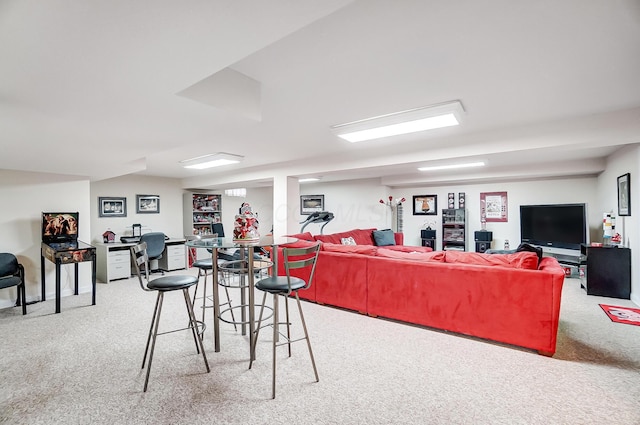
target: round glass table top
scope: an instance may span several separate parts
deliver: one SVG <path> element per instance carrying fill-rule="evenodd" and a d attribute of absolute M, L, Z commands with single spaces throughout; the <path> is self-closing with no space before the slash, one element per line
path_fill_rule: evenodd
<path fill-rule="evenodd" d="M 203 248 L 222 248 L 226 249 L 230 248 L 259 247 L 276 246 L 294 242 L 298 240 L 297 238 L 287 237 L 286 236 L 282 237 L 264 236 L 257 240 L 247 240 L 245 241 L 235 240 L 229 237 L 197 237 L 186 241 L 186 247 Z"/>

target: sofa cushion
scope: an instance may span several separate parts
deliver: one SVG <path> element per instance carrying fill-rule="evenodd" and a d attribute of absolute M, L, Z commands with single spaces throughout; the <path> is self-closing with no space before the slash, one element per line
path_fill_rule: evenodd
<path fill-rule="evenodd" d="M 296 238 L 302 240 L 310 241 L 314 241 L 314 238 L 310 232 L 306 232 L 302 233 L 289 235 L 286 236 Z"/>
<path fill-rule="evenodd" d="M 405 259 L 417 261 L 428 261 L 445 262 L 445 251 L 420 252 L 416 251 L 412 252 L 406 252 L 380 247 L 377 251 L 376 255 L 382 257 L 394 258 L 399 259 Z"/>
<path fill-rule="evenodd" d="M 318 242 L 314 241 L 310 241 L 302 239 L 299 239 L 299 240 L 281 245 L 282 247 L 287 248 L 305 248 L 313 246 Z"/>
<path fill-rule="evenodd" d="M 342 238 L 352 237 L 355 241 L 357 245 L 374 245 L 374 241 L 372 236 L 372 232 L 377 229 L 371 228 L 373 229 L 356 229 L 345 232 L 336 233 L 327 235 L 315 235 L 314 238 L 317 241 L 327 242 L 337 244 L 341 244 Z"/>
<path fill-rule="evenodd" d="M 417 252 L 431 252 L 434 250 L 430 247 L 416 246 L 393 245 L 392 245 L 390 246 L 385 246 L 384 249 L 392 250 L 402 252 L 410 252 L 408 253 Z"/>
<path fill-rule="evenodd" d="M 373 256 L 376 255 L 377 247 L 370 245 L 349 245 L 335 244 L 327 242 L 322 242 L 322 251 L 334 252 L 349 253 L 365 255 L 369 255 Z"/>
<path fill-rule="evenodd" d="M 375 243 L 375 245 L 380 246 L 386 246 L 395 245 L 395 239 L 394 232 L 390 229 L 383 230 L 377 230 L 373 231 L 373 236 Z"/>
<path fill-rule="evenodd" d="M 463 252 L 450 250 L 445 252 L 445 263 L 451 263 L 468 264 L 490 266 L 498 266 L 514 268 L 537 270 L 538 266 L 538 258 L 535 252 L 520 252 L 509 254 L 492 254 L 468 252 Z"/>

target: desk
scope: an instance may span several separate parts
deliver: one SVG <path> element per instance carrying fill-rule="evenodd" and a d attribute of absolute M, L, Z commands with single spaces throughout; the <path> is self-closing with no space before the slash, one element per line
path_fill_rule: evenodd
<path fill-rule="evenodd" d="M 280 245 L 294 242 L 298 239 L 287 237 L 274 237 L 268 236 L 255 241 L 235 241 L 230 238 L 212 238 L 197 240 L 190 240 L 186 242 L 187 247 L 211 249 L 212 255 L 212 266 L 214 302 L 214 342 L 215 352 L 220 352 L 219 318 L 220 312 L 218 281 L 218 249 L 230 249 L 237 248 L 249 251 L 244 258 L 253 259 L 254 248 L 262 248 L 271 247 L 272 256 L 271 260 L 273 263 L 272 273 L 277 276 L 277 247 Z M 255 343 L 255 307 L 254 266 L 253 261 L 248 261 L 249 297 L 249 312 L 250 354 L 256 352 L 252 349 Z"/>
<path fill-rule="evenodd" d="M 60 299 L 61 295 L 60 280 L 60 266 L 63 264 L 74 264 L 75 289 L 73 294 L 78 295 L 78 285 L 79 283 L 78 262 L 92 261 L 92 305 L 96 305 L 96 248 L 81 241 L 76 242 L 54 243 L 48 243 L 42 242 L 41 247 L 41 295 L 42 301 L 46 301 L 45 262 L 45 258 L 54 263 L 55 263 L 56 283 L 56 300 L 55 313 L 60 313 Z"/>
<path fill-rule="evenodd" d="M 130 247 L 135 245 L 135 243 L 128 243 L 114 242 L 112 243 L 96 243 L 97 253 L 97 279 L 102 282 L 106 283 L 118 279 L 128 278 L 136 273 L 131 268 L 130 251 Z M 169 239 L 165 241 L 165 250 L 163 253 L 163 257 L 159 262 L 159 267 L 166 271 L 168 271 L 186 268 L 186 256 L 184 248 L 185 239 Z"/>

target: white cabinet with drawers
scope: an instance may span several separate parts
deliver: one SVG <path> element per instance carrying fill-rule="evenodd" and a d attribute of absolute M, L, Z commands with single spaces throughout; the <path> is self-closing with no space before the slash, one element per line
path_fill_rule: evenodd
<path fill-rule="evenodd" d="M 118 279 L 129 278 L 131 275 L 131 266 L 129 246 L 125 246 L 122 244 L 104 243 L 96 245 L 97 266 L 96 271 L 98 280 L 105 283 Z"/>
<path fill-rule="evenodd" d="M 186 252 L 184 243 L 177 244 L 166 244 L 165 249 L 162 256 L 159 261 L 159 266 L 162 270 L 169 271 L 182 269 L 186 269 Z"/>

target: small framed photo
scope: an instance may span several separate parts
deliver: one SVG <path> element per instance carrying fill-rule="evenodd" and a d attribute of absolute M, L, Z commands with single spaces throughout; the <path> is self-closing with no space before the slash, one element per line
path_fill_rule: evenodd
<path fill-rule="evenodd" d="M 418 195 L 413 197 L 413 215 L 437 215 L 437 195 Z"/>
<path fill-rule="evenodd" d="M 98 209 L 99 217 L 127 217 L 127 210 L 126 197 L 98 197 Z"/>
<path fill-rule="evenodd" d="M 136 212 L 141 214 L 150 213 L 160 213 L 160 200 L 158 195 L 136 195 Z"/>
<path fill-rule="evenodd" d="M 631 216 L 630 193 L 630 173 L 625 173 L 627 174 L 622 175 L 617 178 L 618 206 L 618 216 Z"/>
<path fill-rule="evenodd" d="M 309 215 L 316 212 L 324 211 L 324 195 L 300 195 L 300 215 Z"/>

